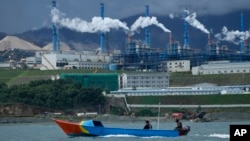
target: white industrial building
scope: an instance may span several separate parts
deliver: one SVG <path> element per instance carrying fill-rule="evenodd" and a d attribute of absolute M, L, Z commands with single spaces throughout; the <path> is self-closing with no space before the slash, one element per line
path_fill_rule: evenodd
<path fill-rule="evenodd" d="M 190 71 L 190 60 L 174 60 L 172 61 L 167 61 L 167 67 L 169 72 L 185 72 Z"/>
<path fill-rule="evenodd" d="M 239 62 L 221 61 L 213 61 L 206 64 L 194 67 L 192 67 L 192 74 L 194 75 L 198 75 L 215 74 L 224 74 L 241 73 L 250 73 L 250 62 Z"/>
<path fill-rule="evenodd" d="M 107 55 L 99 55 L 91 54 L 89 55 L 85 54 L 63 53 L 65 54 L 56 53 L 53 53 L 49 54 L 43 54 L 42 57 L 42 65 L 40 69 L 41 70 L 45 70 L 64 69 L 106 69 L 109 67 L 107 65 L 110 61 L 110 57 Z"/>
<path fill-rule="evenodd" d="M 111 91 L 111 94 L 125 94 L 128 96 L 152 96 L 175 95 L 203 95 L 222 94 L 240 94 L 249 93 L 249 91 L 250 85 L 241 85 L 237 86 L 218 86 L 200 87 L 170 87 L 163 89 L 138 89 L 134 90 L 128 89 L 121 89 L 117 91 Z"/>
<path fill-rule="evenodd" d="M 129 89 L 146 88 L 165 88 L 169 86 L 169 78 L 167 73 L 155 72 L 144 72 L 142 73 L 122 73 L 119 77 L 119 88 L 122 89 L 131 88 Z"/>
<path fill-rule="evenodd" d="M 90 61 L 84 62 L 79 62 L 75 61 L 73 62 L 69 62 L 68 65 L 64 66 L 65 69 L 109 69 L 109 63 L 103 62 L 99 61 L 101 62 L 94 62 Z"/>
<path fill-rule="evenodd" d="M 36 69 L 40 69 L 41 65 L 41 57 L 28 57 L 25 59 L 27 67 L 29 68 Z"/>
<path fill-rule="evenodd" d="M 42 54 L 46 53 L 48 51 L 37 51 L 36 53 L 35 51 L 35 56 L 33 57 L 27 57 L 25 58 L 26 64 L 28 68 L 36 69 L 40 69 L 41 68 L 42 60 Z"/>

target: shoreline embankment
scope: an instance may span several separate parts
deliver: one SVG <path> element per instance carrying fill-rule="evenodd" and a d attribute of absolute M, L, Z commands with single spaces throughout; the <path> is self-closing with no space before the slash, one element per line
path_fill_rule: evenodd
<path fill-rule="evenodd" d="M 80 122 L 80 121 L 90 119 L 99 120 L 103 122 L 120 122 L 118 123 L 125 122 L 144 122 L 145 120 L 156 121 L 158 120 L 158 117 L 145 117 L 125 116 L 121 116 L 105 114 L 106 115 L 98 115 L 94 117 L 86 117 L 66 116 L 43 116 L 23 117 L 0 117 L 0 124 L 17 123 L 48 123 L 53 122 L 52 119 L 53 118 L 63 119 L 71 121 Z M 249 121 L 250 119 L 250 113 L 230 112 L 215 112 L 213 113 L 209 113 L 204 116 L 204 119 L 199 120 L 195 119 L 183 119 L 181 120 L 186 121 L 206 122 L 223 121 L 227 122 L 228 121 Z M 174 120 L 173 118 L 159 117 L 160 121 L 163 122 L 173 122 Z"/>

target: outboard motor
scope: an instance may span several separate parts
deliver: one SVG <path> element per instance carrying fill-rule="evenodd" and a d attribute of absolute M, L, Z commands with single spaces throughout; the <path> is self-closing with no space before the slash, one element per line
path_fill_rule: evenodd
<path fill-rule="evenodd" d="M 191 130 L 190 126 L 184 126 L 180 132 L 179 130 L 179 134 L 182 135 L 187 135 L 190 130 Z"/>

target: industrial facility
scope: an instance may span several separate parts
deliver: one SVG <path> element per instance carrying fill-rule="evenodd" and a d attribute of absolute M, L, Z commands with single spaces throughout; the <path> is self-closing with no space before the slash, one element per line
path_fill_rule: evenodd
<path fill-rule="evenodd" d="M 60 78 L 68 78 L 68 77 L 81 79 L 84 85 L 94 85 L 104 87 L 109 87 L 110 90 L 140 88 L 162 89 L 169 86 L 169 73 L 174 72 L 188 72 L 192 71 L 192 75 L 218 74 L 233 73 L 250 73 L 249 63 L 250 59 L 250 45 L 247 38 L 241 41 L 239 51 L 232 51 L 226 46 L 220 46 L 218 42 L 213 42 L 210 33 L 206 34 L 208 38 L 205 50 L 199 50 L 193 49 L 189 42 L 189 37 L 188 28 L 189 24 L 187 20 L 183 20 L 183 45 L 178 41 L 174 40 L 172 32 L 168 32 L 169 36 L 169 43 L 167 43 L 167 47 L 163 49 L 158 49 L 151 46 L 150 30 L 149 25 L 145 27 L 145 40 L 135 40 L 129 32 L 127 37 L 126 48 L 122 50 L 110 53 L 106 46 L 106 32 L 98 32 L 100 35 L 100 46 L 98 49 L 91 51 L 76 52 L 69 47 L 63 48 L 59 38 L 58 25 L 57 21 L 52 23 L 52 43 L 45 48 L 34 51 L 33 49 L 32 52 L 33 56 L 30 55 L 23 59 L 19 64 L 14 62 L 14 58 L 9 58 L 12 65 L 0 64 L 0 67 L 5 67 L 16 66 L 14 68 L 25 65 L 30 69 L 50 70 L 67 69 L 77 69 L 100 70 L 110 70 L 114 71 L 119 70 L 126 70 L 133 71 L 133 73 L 124 73 L 113 76 L 107 76 L 107 74 L 101 74 L 95 78 L 91 75 L 70 75 L 62 74 Z M 105 11 L 103 2 L 100 5 L 100 16 L 102 20 L 106 19 L 104 13 Z M 244 16 L 242 12 L 240 18 L 241 32 L 244 32 Z M 145 18 L 150 17 L 149 5 L 145 5 Z M 2 53 L 2 56 L 12 56 L 14 49 Z M 52 0 L 52 9 L 56 9 L 56 1 Z M 184 9 L 184 19 L 188 17 L 188 12 Z M 109 82 L 111 81 L 116 79 L 117 82 Z M 117 86 L 108 86 L 112 84 L 113 85 L 117 84 Z M 216 90 L 217 93 L 222 90 Z"/>
<path fill-rule="evenodd" d="M 29 55 L 22 55 L 27 57 L 22 59 L 22 63 L 26 62 L 27 68 L 39 69 L 42 70 L 65 69 L 86 69 L 123 70 L 128 70 L 144 72 L 177 72 L 190 71 L 194 67 L 207 64 L 208 62 L 215 61 L 227 61 L 235 63 L 243 63 L 250 60 L 250 45 L 247 37 L 242 41 L 240 43 L 240 50 L 236 51 L 231 51 L 226 45 L 220 46 L 218 42 L 213 42 L 210 33 L 207 34 L 208 38 L 207 44 L 204 50 L 193 49 L 189 43 L 189 39 L 188 26 L 188 22 L 184 19 L 183 25 L 183 45 L 181 45 L 180 41 L 175 41 L 171 32 L 169 32 L 169 42 L 166 48 L 162 49 L 158 49 L 151 46 L 150 31 L 149 25 L 145 27 L 145 40 L 137 40 L 133 39 L 131 34 L 128 33 L 126 48 L 119 51 L 110 53 L 106 46 L 106 40 L 105 36 L 106 32 L 98 32 L 100 35 L 100 46 L 98 50 L 78 52 L 69 49 L 64 51 L 62 48 L 62 44 L 59 39 L 58 26 L 56 22 L 52 22 L 52 43 L 50 44 L 51 48 L 45 47 L 34 53 L 34 51 Z M 241 32 L 244 32 L 244 16 L 242 12 L 240 15 L 240 28 Z M 105 11 L 103 2 L 100 5 L 100 16 L 102 20 L 106 19 L 104 13 Z M 145 5 L 145 13 L 144 17 L 150 17 L 149 6 Z M 52 9 L 56 9 L 56 1 L 52 0 Z M 13 50 L 3 53 L 2 55 L 8 56 Z M 187 10 L 184 10 L 184 18 L 188 16 Z M 10 65 L 2 64 L 0 66 L 8 66 Z M 9 59 L 13 62 L 14 58 Z M 32 53 L 34 57 L 31 56 Z M 17 67 L 18 63 L 16 63 Z"/>

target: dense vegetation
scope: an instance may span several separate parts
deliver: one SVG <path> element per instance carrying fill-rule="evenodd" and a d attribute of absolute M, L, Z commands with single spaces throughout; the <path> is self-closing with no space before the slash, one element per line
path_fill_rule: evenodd
<path fill-rule="evenodd" d="M 28 84 L 15 85 L 9 86 L 3 83 L 0 84 L 0 103 L 22 103 L 30 105 L 48 108 L 57 109 L 81 108 L 86 107 L 84 108 L 99 105 L 104 105 L 106 101 L 105 97 L 102 94 L 102 89 L 85 88 L 79 83 L 73 81 L 68 79 L 60 79 L 55 81 L 49 80 L 45 80 L 33 81 Z"/>

